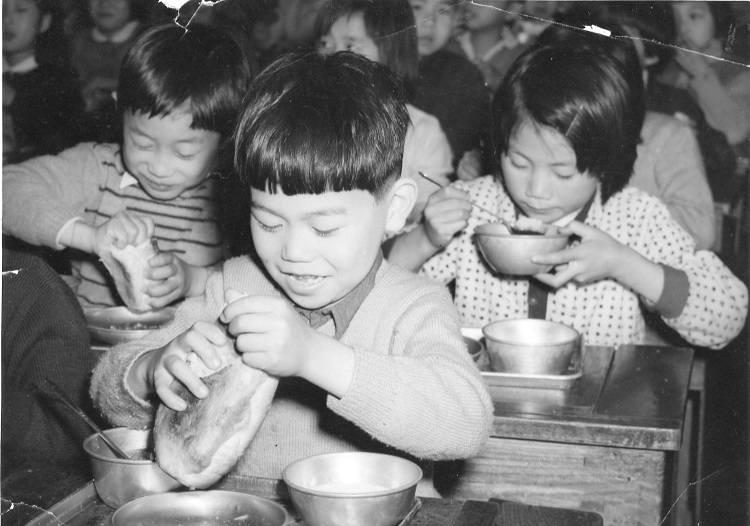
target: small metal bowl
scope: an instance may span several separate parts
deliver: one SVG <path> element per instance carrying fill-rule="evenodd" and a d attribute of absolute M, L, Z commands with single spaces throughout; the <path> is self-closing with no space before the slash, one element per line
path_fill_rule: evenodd
<path fill-rule="evenodd" d="M 121 306 L 96 309 L 85 309 L 84 312 L 91 335 L 96 339 L 102 342 L 114 345 L 119 343 L 136 340 L 141 338 L 150 332 L 167 324 L 172 320 L 176 309 L 171 307 L 140 313 L 135 313 Z"/>
<path fill-rule="evenodd" d="M 284 469 L 282 476 L 288 487 L 290 496 L 295 507 L 308 526 L 346 526 L 350 525 L 393 526 L 405 517 L 414 504 L 417 485 L 423 474 L 419 466 L 408 460 L 396 456 L 363 452 L 343 452 L 309 457 L 292 463 Z"/>
<path fill-rule="evenodd" d="M 492 322 L 483 328 L 491 369 L 497 372 L 530 375 L 561 375 L 568 369 L 574 352 L 581 344 L 581 334 L 576 330 L 563 324 L 539 319 L 517 319 Z"/>
<path fill-rule="evenodd" d="M 83 448 L 90 458 L 96 491 L 105 504 L 113 508 L 117 508 L 130 501 L 144 496 L 167 492 L 183 486 L 162 470 L 154 460 L 149 459 L 148 451 L 153 452 L 153 436 L 151 430 L 133 430 L 125 428 L 116 428 L 103 431 L 115 444 L 134 459 L 119 459 L 97 433 L 86 438 L 83 444 Z"/>
<path fill-rule="evenodd" d="M 245 493 L 217 490 L 193 491 L 148 496 L 129 502 L 117 510 L 111 517 L 111 526 L 196 526 L 205 525 L 230 526 L 282 526 L 291 522 L 291 517 L 283 507 L 267 499 Z"/>
<path fill-rule="evenodd" d="M 500 223 L 490 223 L 477 226 L 475 230 L 474 237 L 480 252 L 489 266 L 498 273 L 510 275 L 534 275 L 547 272 L 551 269 L 553 265 L 543 265 L 532 262 L 530 258 L 534 256 L 547 254 L 561 250 L 567 245 L 569 237 L 561 234 L 521 234 L 523 235 L 509 234 L 506 226 Z"/>

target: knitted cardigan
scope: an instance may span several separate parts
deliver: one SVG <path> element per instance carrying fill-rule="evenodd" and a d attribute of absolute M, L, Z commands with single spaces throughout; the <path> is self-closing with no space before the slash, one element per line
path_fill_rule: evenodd
<path fill-rule="evenodd" d="M 689 281 L 689 294 L 682 312 L 675 318 L 662 319 L 691 344 L 719 349 L 724 347 L 741 331 L 747 314 L 748 302 L 747 288 L 713 253 L 705 250 L 695 251 L 692 238 L 677 224 L 661 201 L 637 189 L 630 187 L 615 194 L 603 206 L 598 191 L 584 223 L 601 230 L 655 263 L 663 264 L 685 272 Z M 495 220 L 486 213 L 475 209 L 465 230 L 453 239 L 446 249 L 429 259 L 420 270 L 423 274 L 445 283 L 455 279 L 455 300 L 463 325 L 479 327 L 495 320 L 527 317 L 529 280 L 524 277 L 504 276 L 494 273 L 484 262 L 473 239 L 475 226 Z M 639 296 L 613 279 L 605 279 L 582 286 L 571 282 L 551 293 L 548 302 L 546 318 L 573 327 L 582 333 L 586 344 L 609 346 L 644 343 L 645 325 Z M 515 206 L 503 187 L 491 176 L 484 176 L 467 183 L 456 181 L 455 186 L 468 192 L 472 200 L 482 207 L 496 211 L 503 219 L 515 221 Z"/>
<path fill-rule="evenodd" d="M 191 265 L 205 267 L 216 264 L 223 258 L 223 246 L 217 221 L 214 197 L 214 181 L 210 179 L 172 200 L 162 201 L 153 199 L 137 184 L 122 186 L 124 176 L 116 169 L 115 156 L 119 154 L 119 146 L 111 144 L 82 143 L 55 156 L 44 156 L 31 159 L 23 163 L 3 167 L 3 231 L 31 244 L 61 249 L 57 242 L 58 231 L 70 220 L 79 217 L 89 225 L 100 226 L 117 213 L 124 210 L 153 218 L 155 225 L 155 237 L 161 250 L 172 252 Z M 76 252 L 72 262 L 73 274 L 83 280 L 76 293 L 84 306 L 107 306 L 116 304 L 119 298 L 106 270 L 95 255 Z"/>
<path fill-rule="evenodd" d="M 445 288 L 384 262 L 377 273 L 374 286 L 357 311 L 340 341 L 355 350 L 355 368 L 349 389 L 341 399 L 329 395 L 321 389 L 299 378 L 281 378 L 273 403 L 258 433 L 231 476 L 279 479 L 284 466 L 302 457 L 330 452 L 354 450 L 383 450 L 387 445 L 413 457 L 430 460 L 464 458 L 475 455 L 489 435 L 493 412 L 491 401 L 478 371 L 468 354 L 462 338 L 455 309 Z M 93 374 L 91 396 L 106 418 L 116 425 L 145 429 L 151 426 L 157 404 L 136 397 L 126 382 L 131 366 L 138 357 L 151 350 L 164 346 L 199 320 L 216 321 L 225 305 L 224 291 L 231 287 L 248 294 L 282 296 L 281 292 L 248 257 L 240 257 L 226 261 L 222 272 L 211 273 L 204 297 L 187 299 L 179 308 L 172 324 L 137 341 L 115 347 L 100 361 Z"/>

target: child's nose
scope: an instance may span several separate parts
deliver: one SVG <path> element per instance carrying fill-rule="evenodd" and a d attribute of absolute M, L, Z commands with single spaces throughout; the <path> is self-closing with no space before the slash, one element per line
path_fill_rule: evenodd
<path fill-rule="evenodd" d="M 529 178 L 526 190 L 527 196 L 536 199 L 547 199 L 550 195 L 550 189 L 549 178 L 542 172 L 538 170 L 534 170 Z"/>
<path fill-rule="evenodd" d="M 291 227 L 287 229 L 282 252 L 282 259 L 289 261 L 306 261 L 310 259 L 310 235 L 302 229 Z"/>
<path fill-rule="evenodd" d="M 153 155 L 149 164 L 149 170 L 155 177 L 168 177 L 172 172 L 171 163 L 167 155 L 156 151 Z"/>

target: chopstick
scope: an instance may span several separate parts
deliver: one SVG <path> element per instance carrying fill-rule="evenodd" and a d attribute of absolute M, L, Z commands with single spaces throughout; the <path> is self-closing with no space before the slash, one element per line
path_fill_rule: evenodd
<path fill-rule="evenodd" d="M 472 205 L 478 209 L 487 213 L 501 222 L 507 225 L 509 224 L 496 213 L 480 205 L 473 201 L 471 201 Z M 434 179 L 433 179 L 420 170 L 419 175 L 439 187 L 444 189 L 444 185 Z"/>
<path fill-rule="evenodd" d="M 399 522 L 397 526 L 406 526 L 409 524 L 421 507 L 421 501 L 419 498 L 415 498 L 415 501 L 412 507 L 405 517 Z"/>
<path fill-rule="evenodd" d="M 122 459 L 129 459 L 129 456 L 111 440 L 87 414 L 68 398 L 63 390 L 48 378 L 44 378 L 45 383 L 51 387 L 57 397 L 86 422 L 103 440 L 112 450 L 116 455 Z"/>

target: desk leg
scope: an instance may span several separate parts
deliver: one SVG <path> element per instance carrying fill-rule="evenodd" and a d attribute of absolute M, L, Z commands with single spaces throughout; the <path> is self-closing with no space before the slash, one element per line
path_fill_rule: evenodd
<path fill-rule="evenodd" d="M 666 453 L 662 451 L 642 450 L 493 438 L 488 441 L 479 455 L 459 465 L 452 465 L 438 475 L 439 489 L 444 497 L 483 500 L 494 497 L 529 504 L 593 511 L 602 515 L 605 525 L 620 526 L 654 526 L 661 522 L 665 476 Z"/>

